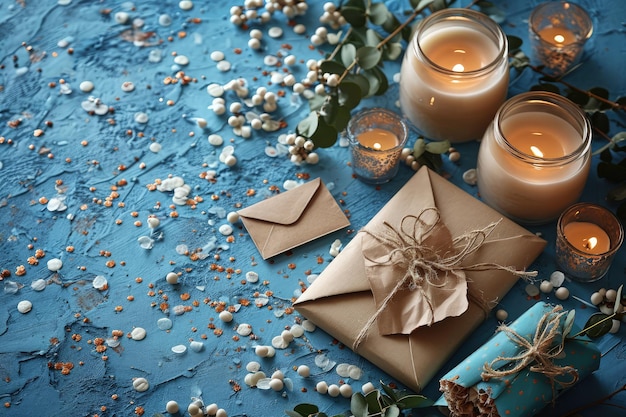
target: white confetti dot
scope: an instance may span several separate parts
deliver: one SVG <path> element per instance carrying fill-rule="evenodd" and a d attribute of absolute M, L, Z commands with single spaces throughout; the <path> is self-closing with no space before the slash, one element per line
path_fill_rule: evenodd
<path fill-rule="evenodd" d="M 149 150 L 154 153 L 156 153 L 160 152 L 162 148 L 161 144 L 160 144 L 156 142 L 152 142 L 149 147 Z"/>
<path fill-rule="evenodd" d="M 525 288 L 525 292 L 526 292 L 528 296 L 533 297 L 538 296 L 540 292 L 539 288 L 536 285 L 532 284 L 528 284 Z"/>
<path fill-rule="evenodd" d="M 226 310 L 225 310 L 221 312 L 220 311 L 219 316 L 220 320 L 227 323 L 227 322 L 231 322 L 233 320 L 233 316 L 231 312 Z"/>
<path fill-rule="evenodd" d="M 149 385 L 148 381 L 144 378 L 142 377 L 138 377 L 140 378 L 135 378 L 133 381 L 133 387 L 136 391 L 140 392 L 144 392 L 148 390 L 149 389 Z"/>
<path fill-rule="evenodd" d="M 56 272 L 62 268 L 63 264 L 61 260 L 57 258 L 53 258 L 47 261 L 47 266 L 50 271 L 55 272 Z"/>
<path fill-rule="evenodd" d="M 553 285 L 556 288 L 560 287 L 563 283 L 565 279 L 565 276 L 563 272 L 559 271 L 554 271 L 551 275 L 550 277 L 550 281 Z"/>
<path fill-rule="evenodd" d="M 168 330 L 172 328 L 173 324 L 172 320 L 168 318 L 160 318 L 157 322 L 157 326 L 160 330 L 164 330 L 164 331 Z"/>
<path fill-rule="evenodd" d="M 271 27 L 268 31 L 268 35 L 273 38 L 278 38 L 282 36 L 283 34 L 283 30 L 281 27 L 275 26 L 273 27 Z"/>
<path fill-rule="evenodd" d="M 127 82 L 123 82 L 121 86 L 121 90 L 125 92 L 130 92 L 134 91 L 135 88 L 134 83 L 133 83 L 129 81 L 125 81 Z"/>
<path fill-rule="evenodd" d="M 570 291 L 565 287 L 559 287 L 555 292 L 555 296 L 560 300 L 564 300 L 568 299 L 570 295 Z"/>
<path fill-rule="evenodd" d="M 227 236 L 231 235 L 233 232 L 233 227 L 229 224 L 222 224 L 219 228 L 218 230 L 222 235 Z"/>
<path fill-rule="evenodd" d="M 35 291 L 41 291 L 45 289 L 46 285 L 47 285 L 45 280 L 43 279 L 37 279 L 31 283 L 31 288 Z"/>
<path fill-rule="evenodd" d="M 102 290 L 106 288 L 108 284 L 107 278 L 103 277 L 105 276 L 99 275 L 94 278 L 94 279 L 92 283 L 93 287 L 98 290 Z"/>
<path fill-rule="evenodd" d="M 187 352 L 187 348 L 185 345 L 179 344 L 181 345 L 176 345 L 171 348 L 171 351 L 176 354 L 181 355 Z"/>
<path fill-rule="evenodd" d="M 251 334 L 252 332 L 252 327 L 251 325 L 246 323 L 241 323 L 237 328 L 237 333 L 241 336 L 247 336 Z"/>
<path fill-rule="evenodd" d="M 225 60 L 224 60 L 217 62 L 216 66 L 219 71 L 226 72 L 230 70 L 231 69 L 231 65 L 229 61 Z"/>
<path fill-rule="evenodd" d="M 141 327 L 137 327 L 133 328 L 130 334 L 132 339 L 137 341 L 142 340 L 145 338 L 147 333 L 145 329 Z"/>
<path fill-rule="evenodd" d="M 191 341 L 189 347 L 192 351 L 197 353 L 202 351 L 204 349 L 204 345 L 202 342 L 198 341 Z"/>
<path fill-rule="evenodd" d="M 221 51 L 214 51 L 210 54 L 210 58 L 214 61 L 218 62 L 224 60 L 225 56 L 225 54 Z"/>
<path fill-rule="evenodd" d="M 79 88 L 82 92 L 90 92 L 94 89 L 94 85 L 93 82 L 89 81 L 84 81 L 80 83 Z"/>
<path fill-rule="evenodd" d="M 259 281 L 259 276 L 256 272 L 252 271 L 248 271 L 245 276 L 246 277 L 246 281 L 250 283 L 255 283 Z"/>
<path fill-rule="evenodd" d="M 179 3 L 179 8 L 182 10 L 191 10 L 193 7 L 193 2 L 190 0 L 181 0 Z"/>
<path fill-rule="evenodd" d="M 142 124 L 144 124 L 148 122 L 149 118 L 147 114 L 143 112 L 137 112 L 134 116 L 135 123 L 136 122 Z"/>
<path fill-rule="evenodd" d="M 178 55 L 174 58 L 174 62 L 178 65 L 185 66 L 189 64 L 189 59 L 187 56 L 183 55 Z"/>

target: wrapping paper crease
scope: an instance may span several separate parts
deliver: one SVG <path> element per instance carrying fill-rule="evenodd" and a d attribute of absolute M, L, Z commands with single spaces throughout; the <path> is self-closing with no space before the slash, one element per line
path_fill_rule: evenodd
<path fill-rule="evenodd" d="M 399 229 L 401 220 L 407 216 L 414 216 L 426 209 L 437 208 L 445 225 L 453 237 L 463 235 L 469 230 L 482 229 L 495 222 L 499 222 L 484 243 L 463 262 L 468 265 L 489 262 L 522 270 L 529 266 L 543 250 L 546 242 L 485 205 L 427 168 L 421 168 L 398 192 L 365 227 L 369 232 L 383 232 L 386 222 Z M 459 346 L 485 318 L 484 308 L 471 301 L 465 312 L 456 317 L 448 317 L 430 326 L 422 326 L 408 334 L 395 333 L 381 328 L 380 323 L 370 328 L 366 338 L 357 349 L 358 353 L 402 383 L 418 392 L 427 384 Z M 293 305 L 298 311 L 345 345 L 352 346 L 363 328 L 376 312 L 376 307 L 366 270 L 362 244 L 364 233 L 357 234 Z M 495 301 L 503 297 L 518 279 L 509 272 L 500 270 L 465 272 L 469 287 L 486 301 Z"/>

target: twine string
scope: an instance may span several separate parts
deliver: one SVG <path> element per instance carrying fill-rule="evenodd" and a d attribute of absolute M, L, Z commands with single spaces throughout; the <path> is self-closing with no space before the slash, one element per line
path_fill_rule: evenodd
<path fill-rule="evenodd" d="M 352 347 L 355 352 L 366 338 L 369 331 L 379 316 L 385 311 L 392 300 L 401 290 L 420 291 L 431 312 L 437 308 L 426 294 L 425 288 L 429 286 L 442 288 L 447 284 L 449 274 L 459 276 L 459 272 L 466 271 L 505 270 L 516 276 L 525 278 L 538 276 L 536 271 L 520 271 L 514 268 L 493 263 L 480 263 L 469 265 L 461 265 L 464 260 L 480 249 L 500 221 L 494 222 L 481 229 L 470 231 L 452 239 L 452 249 L 432 247 L 424 242 L 431 233 L 436 232 L 435 228 L 441 219 L 437 208 L 425 208 L 417 215 L 407 215 L 401 219 L 399 230 L 387 222 L 382 223 L 386 227 L 379 234 L 368 230 L 362 231 L 383 245 L 391 248 L 388 254 L 380 260 L 365 258 L 374 265 L 383 266 L 396 265 L 406 272 L 383 300 L 375 312 L 368 320 L 355 339 Z M 482 298 L 470 292 L 470 301 L 476 302 L 487 315 L 490 309 L 488 303 L 477 301 Z M 429 215 L 434 215 L 433 220 L 426 219 Z"/>

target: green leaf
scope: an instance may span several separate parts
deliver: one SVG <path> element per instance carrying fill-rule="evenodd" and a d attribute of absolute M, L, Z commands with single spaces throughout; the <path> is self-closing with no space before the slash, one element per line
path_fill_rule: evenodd
<path fill-rule="evenodd" d="M 302 416 L 307 417 L 305 416 L 313 415 L 319 412 L 319 408 L 316 405 L 308 403 L 303 403 L 295 406 L 293 411 L 294 411 Z"/>
<path fill-rule="evenodd" d="M 617 182 L 626 181 L 626 167 L 615 164 L 604 162 L 600 162 L 597 167 L 597 173 L 600 178 L 605 178 L 612 181 Z"/>
<path fill-rule="evenodd" d="M 431 3 L 429 7 L 429 8 L 432 13 L 436 12 L 437 11 L 442 10 L 448 7 L 446 0 L 436 0 Z"/>
<path fill-rule="evenodd" d="M 348 82 L 344 80 L 339 86 L 340 95 L 339 100 L 340 105 L 345 106 L 349 109 L 353 109 L 360 103 L 361 99 L 361 88 L 357 83 Z"/>
<path fill-rule="evenodd" d="M 350 66 L 352 63 L 356 58 L 356 48 L 353 44 L 349 43 L 345 43 L 341 49 L 341 58 L 342 62 L 345 66 L 346 67 Z"/>
<path fill-rule="evenodd" d="M 567 98 L 576 104 L 582 107 L 586 105 L 589 100 L 589 96 L 585 93 L 581 91 L 575 90 L 570 90 L 566 95 Z"/>
<path fill-rule="evenodd" d="M 375 67 L 380 61 L 382 56 L 382 52 L 375 47 L 371 46 L 364 46 L 356 50 L 356 58 L 359 66 L 363 69 L 369 69 Z"/>
<path fill-rule="evenodd" d="M 378 45 L 383 38 L 382 36 L 375 31 L 369 28 L 366 32 L 366 45 L 369 46 L 374 47 L 378 46 Z"/>
<path fill-rule="evenodd" d="M 426 150 L 426 143 L 424 139 L 422 138 L 418 138 L 415 143 L 413 149 L 413 156 L 417 159 L 423 155 L 423 154 Z"/>
<path fill-rule="evenodd" d="M 531 86 L 530 91 L 544 91 L 551 92 L 556 94 L 560 94 L 560 90 L 559 87 L 554 84 L 546 83 L 540 83 L 542 84 L 538 84 Z"/>
<path fill-rule="evenodd" d="M 390 405 L 385 411 L 383 415 L 385 417 L 396 417 L 400 416 L 400 409 L 395 405 Z"/>
<path fill-rule="evenodd" d="M 351 118 L 351 114 L 349 109 L 345 106 L 341 106 L 336 109 L 335 117 L 331 125 L 339 132 L 343 131 L 347 126 Z"/>
<path fill-rule="evenodd" d="M 616 211 L 616 213 L 617 217 L 624 223 L 626 223 L 626 202 L 623 203 L 619 205 Z"/>
<path fill-rule="evenodd" d="M 360 96 L 362 97 L 366 97 L 370 90 L 370 84 L 368 79 L 365 75 L 361 74 L 348 74 L 344 79 L 342 83 L 348 82 L 356 84 L 360 87 L 361 91 Z"/>
<path fill-rule="evenodd" d="M 397 402 L 398 398 L 395 391 L 389 386 L 381 382 L 381 386 L 384 392 L 395 402 Z"/>
<path fill-rule="evenodd" d="M 365 396 L 368 406 L 368 412 L 371 414 L 380 413 L 382 409 L 382 408 L 379 402 L 379 397 L 380 393 L 378 390 L 374 390 L 369 393 Z"/>
<path fill-rule="evenodd" d="M 365 398 L 361 393 L 357 392 L 358 393 L 353 394 L 351 398 L 351 402 L 350 409 L 354 417 L 367 417 L 368 413 L 368 407 L 367 402 Z"/>
<path fill-rule="evenodd" d="M 314 132 L 309 138 L 313 141 L 316 147 L 323 148 L 327 148 L 333 146 L 337 140 L 337 136 L 339 132 L 334 127 L 329 125 L 325 122 L 323 118 L 318 118 L 317 127 Z"/>
<path fill-rule="evenodd" d="M 367 22 L 366 13 L 365 9 L 357 7 L 350 6 L 341 7 L 341 13 L 348 23 L 354 27 L 361 27 L 365 26 Z"/>
<path fill-rule="evenodd" d="M 572 329 L 574 324 L 575 312 L 575 310 L 570 310 L 565 319 L 563 327 L 562 337 L 565 338 L 568 336 Z"/>
<path fill-rule="evenodd" d="M 610 122 L 608 117 L 606 113 L 597 111 L 590 115 L 590 121 L 593 127 L 603 132 L 608 134 L 610 130 Z"/>
<path fill-rule="evenodd" d="M 420 395 L 414 395 L 412 394 L 404 396 L 397 401 L 398 405 L 402 409 L 424 408 L 431 406 L 434 402 L 428 398 L 424 396 Z"/>
<path fill-rule="evenodd" d="M 588 320 L 584 327 L 585 334 L 591 338 L 596 338 L 608 333 L 612 327 L 612 321 L 609 316 L 603 313 L 594 313 Z"/>
<path fill-rule="evenodd" d="M 385 4 L 386 3 L 378 2 L 372 4 L 369 11 L 369 14 L 371 22 L 376 25 L 382 25 L 388 18 L 390 14 Z"/>
<path fill-rule="evenodd" d="M 319 116 L 317 112 L 311 112 L 308 116 L 299 122 L 296 129 L 298 134 L 307 137 L 311 137 L 315 132 L 318 126 Z"/>
<path fill-rule="evenodd" d="M 312 111 L 316 111 L 320 110 L 325 103 L 326 103 L 328 96 L 324 96 L 316 94 L 310 99 L 309 100 L 309 110 Z"/>
<path fill-rule="evenodd" d="M 606 110 L 612 108 L 609 104 L 592 97 L 585 107 L 586 109 L 588 105 L 590 109 L 598 110 Z M 594 87 L 589 90 L 589 92 L 597 96 L 607 100 L 609 99 L 609 92 L 607 89 L 600 87 Z"/>
<path fill-rule="evenodd" d="M 621 201 L 626 200 L 626 183 L 621 183 L 616 187 L 612 188 L 608 193 L 607 196 L 607 200 L 615 202 L 616 201 Z"/>
<path fill-rule="evenodd" d="M 289 417 L 306 417 L 306 415 L 303 415 L 297 412 L 290 410 L 284 410 L 285 414 Z"/>
<path fill-rule="evenodd" d="M 433 3 L 434 0 L 410 0 L 411 7 L 414 9 L 421 9 L 426 7 L 432 3 Z"/>
<path fill-rule="evenodd" d="M 320 64 L 320 68 L 323 73 L 337 74 L 339 75 L 343 74 L 344 71 L 345 73 L 346 68 L 345 66 L 338 62 L 333 60 L 325 60 Z"/>
<path fill-rule="evenodd" d="M 506 35 L 508 42 L 509 47 L 509 51 L 513 52 L 519 50 L 523 44 L 523 40 L 520 38 L 516 36 L 510 35 Z"/>
<path fill-rule="evenodd" d="M 384 72 L 377 67 L 371 69 L 366 71 L 363 71 L 363 75 L 367 78 L 370 85 L 370 88 L 367 94 L 367 98 L 374 95 L 381 95 L 385 93 L 388 88 L 388 81 Z"/>
<path fill-rule="evenodd" d="M 446 152 L 450 149 L 450 142 L 446 140 L 444 141 L 432 141 L 426 144 L 425 146 L 425 150 L 430 153 L 437 154 L 442 154 Z"/>
<path fill-rule="evenodd" d="M 393 61 L 397 59 L 401 56 L 403 51 L 402 44 L 398 42 L 388 42 L 383 48 L 383 59 L 390 60 L 388 61 Z"/>

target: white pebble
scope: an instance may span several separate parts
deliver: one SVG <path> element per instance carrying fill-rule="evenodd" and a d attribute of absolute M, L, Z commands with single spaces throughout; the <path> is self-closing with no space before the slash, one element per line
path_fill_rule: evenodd
<path fill-rule="evenodd" d="M 268 31 L 268 35 L 273 38 L 278 38 L 282 36 L 283 34 L 283 30 L 281 27 L 275 26 L 273 27 L 271 27 Z"/>
<path fill-rule="evenodd" d="M 90 92 L 94 89 L 94 85 L 93 82 L 89 81 L 84 81 L 80 83 L 79 87 L 82 92 Z"/>
<path fill-rule="evenodd" d="M 263 35 L 262 31 L 258 29 L 251 29 L 249 33 L 250 38 L 254 39 L 258 39 L 258 40 L 262 39 Z"/>
<path fill-rule="evenodd" d="M 366 395 L 371 392 L 375 390 L 375 387 L 372 382 L 367 382 L 367 383 L 363 385 L 361 389 L 363 394 Z"/>
<path fill-rule="evenodd" d="M 345 398 L 349 398 L 351 397 L 353 392 L 352 387 L 348 384 L 342 384 L 339 388 L 341 396 Z"/>
<path fill-rule="evenodd" d="M 171 25 L 172 21 L 172 18 L 167 14 L 161 14 L 159 17 L 158 21 L 159 25 L 166 27 Z"/>
<path fill-rule="evenodd" d="M 543 280 L 540 285 L 540 288 L 541 292 L 546 293 L 551 293 L 554 287 L 553 285 L 550 281 L 544 280 Z"/>
<path fill-rule="evenodd" d="M 540 294 L 540 290 L 539 289 L 536 285 L 532 284 L 528 284 L 525 288 L 525 291 L 529 297 L 534 297 Z"/>
<path fill-rule="evenodd" d="M 284 384 L 283 380 L 275 378 L 272 378 L 269 383 L 270 388 L 275 391 L 279 391 L 283 389 L 284 385 Z"/>
<path fill-rule="evenodd" d="M 226 217 L 226 218 L 229 223 L 233 223 L 233 224 L 239 221 L 240 216 L 239 215 L 237 212 L 229 212 Z"/>
<path fill-rule="evenodd" d="M 173 285 L 178 283 L 178 274 L 174 272 L 169 272 L 166 276 L 166 282 Z"/>
<path fill-rule="evenodd" d="M 202 351 L 204 347 L 204 343 L 200 341 L 191 341 L 189 345 L 189 347 L 192 351 L 197 353 Z"/>
<path fill-rule="evenodd" d="M 298 375 L 305 378 L 310 376 L 310 368 L 306 365 L 300 365 L 299 367 L 298 365 L 297 371 Z"/>
<path fill-rule="evenodd" d="M 215 413 L 215 417 L 228 417 L 228 415 L 225 409 L 221 408 L 219 408 Z M 209 415 L 211 415 L 210 413 Z"/>
<path fill-rule="evenodd" d="M 321 394 L 326 394 L 328 391 L 329 386 L 328 385 L 325 381 L 321 381 L 316 384 L 316 391 Z"/>
<path fill-rule="evenodd" d="M 341 391 L 339 386 L 335 384 L 332 384 L 328 386 L 328 394 L 332 397 L 336 397 L 340 395 Z"/>
<path fill-rule="evenodd" d="M 220 135 L 216 134 L 212 134 L 208 136 L 208 141 L 211 145 L 216 146 L 221 146 L 223 143 L 223 139 Z"/>
<path fill-rule="evenodd" d="M 129 17 L 128 13 L 124 12 L 118 12 L 114 15 L 114 19 L 116 23 L 120 24 L 124 24 L 128 22 L 129 18 Z"/>
<path fill-rule="evenodd" d="M 224 160 L 225 165 L 229 167 L 232 167 L 236 165 L 237 161 L 236 157 L 233 155 L 228 155 Z"/>
<path fill-rule="evenodd" d="M 149 150 L 154 153 L 157 153 L 161 151 L 162 147 L 160 144 L 156 142 L 152 142 L 149 146 Z"/>
<path fill-rule="evenodd" d="M 144 392 L 148 390 L 149 389 L 149 385 L 148 381 L 144 378 L 142 377 L 138 377 L 140 378 L 135 378 L 133 381 L 133 387 L 136 391 L 140 392 Z"/>
<path fill-rule="evenodd" d="M 179 404 L 175 401 L 171 400 L 173 401 L 168 401 L 166 404 L 166 411 L 170 414 L 174 414 L 178 413 L 179 409 Z"/>
<path fill-rule="evenodd" d="M 476 169 L 470 169 L 464 172 L 462 177 L 465 183 L 469 184 L 470 185 L 476 185 L 477 181 L 477 174 Z"/>
<path fill-rule="evenodd" d="M 178 65 L 185 66 L 189 64 L 189 59 L 187 56 L 183 55 L 177 55 L 174 59 L 174 63 L 175 63 Z"/>
<path fill-rule="evenodd" d="M 231 225 L 229 224 L 222 224 L 218 229 L 218 230 L 222 235 L 227 236 L 231 235 L 233 233 L 233 229 Z"/>
<path fill-rule="evenodd" d="M 225 54 L 221 51 L 214 51 L 210 54 L 210 58 L 214 61 L 218 62 L 224 60 L 225 56 Z"/>
<path fill-rule="evenodd" d="M 173 324 L 172 320 L 168 318 L 164 317 L 165 318 L 160 318 L 157 322 L 157 327 L 161 330 L 166 331 L 172 328 Z"/>
<path fill-rule="evenodd" d="M 216 415 L 218 411 L 218 405 L 214 403 L 213 403 L 206 406 L 205 411 L 206 414 L 210 416 Z"/>
<path fill-rule="evenodd" d="M 17 309 L 20 313 L 25 314 L 31 311 L 32 309 L 32 304 L 30 301 L 26 300 L 23 300 L 19 302 L 17 306 Z"/>
<path fill-rule="evenodd" d="M 229 61 L 223 60 L 221 61 L 219 61 L 216 65 L 217 69 L 223 72 L 229 71 L 231 67 L 231 65 Z"/>
<path fill-rule="evenodd" d="M 188 405 L 187 411 L 191 417 L 201 417 L 203 414 L 200 405 L 199 405 L 194 402 L 193 402 Z"/>
<path fill-rule="evenodd" d="M 604 300 L 604 297 L 598 292 L 593 292 L 590 298 L 591 303 L 596 306 L 601 304 Z"/>
<path fill-rule="evenodd" d="M 248 46 L 252 49 L 256 50 L 260 49 L 262 45 L 260 40 L 256 38 L 250 38 L 248 41 Z"/>
<path fill-rule="evenodd" d="M 187 351 L 187 347 L 184 345 L 181 344 L 171 347 L 171 351 L 176 354 L 178 355 L 182 355 L 183 354 Z"/>
<path fill-rule="evenodd" d="M 498 311 L 497 309 L 496 316 L 497 320 L 502 322 L 506 321 L 508 317 L 508 313 L 507 311 L 503 309 L 499 309 Z"/>
<path fill-rule="evenodd" d="M 246 281 L 250 283 L 255 283 L 259 281 L 259 276 L 256 272 L 252 271 L 248 271 L 245 276 L 246 277 Z"/>
<path fill-rule="evenodd" d="M 190 0 L 181 0 L 179 3 L 179 8 L 182 10 L 191 10 L 193 7 L 193 2 Z"/>
<path fill-rule="evenodd" d="M 137 341 L 142 340 L 145 338 L 147 333 L 145 329 L 140 327 L 137 327 L 133 328 L 130 334 L 132 339 Z"/>
<path fill-rule="evenodd" d="M 555 292 L 555 296 L 560 300 L 565 300 L 569 298 L 570 294 L 569 290 L 565 287 L 559 287 Z"/>
<path fill-rule="evenodd" d="M 61 269 L 63 264 L 61 260 L 57 258 L 53 258 L 47 261 L 47 267 L 50 271 L 55 272 L 56 272 Z"/>
<path fill-rule="evenodd" d="M 149 117 L 146 113 L 142 112 L 137 112 L 134 116 L 135 123 L 136 122 L 142 124 L 148 123 Z"/>
<path fill-rule="evenodd" d="M 550 277 L 550 281 L 553 285 L 556 288 L 560 287 L 563 283 L 565 279 L 565 276 L 563 272 L 559 271 L 554 271 L 551 275 Z"/>
<path fill-rule="evenodd" d="M 617 291 L 613 289 L 608 289 L 610 290 L 607 290 L 604 297 L 605 297 L 606 301 L 612 303 L 616 301 L 617 295 Z"/>
<path fill-rule="evenodd" d="M 252 327 L 251 325 L 246 323 L 241 323 L 237 328 L 237 333 L 241 336 L 247 336 L 251 334 L 252 332 Z"/>
<path fill-rule="evenodd" d="M 296 24 L 293 29 L 294 33 L 299 34 L 304 34 L 306 31 L 306 26 L 303 24 Z"/>
<path fill-rule="evenodd" d="M 233 316 L 231 312 L 226 310 L 220 312 L 219 315 L 220 320 L 226 323 L 230 322 L 233 320 Z"/>

